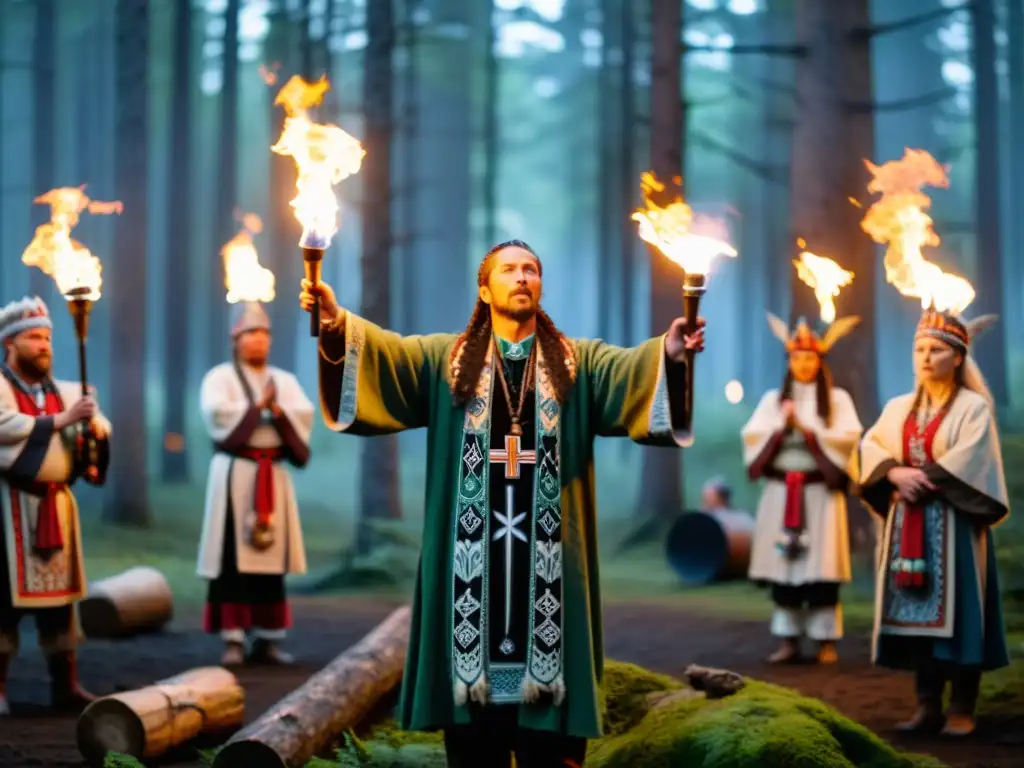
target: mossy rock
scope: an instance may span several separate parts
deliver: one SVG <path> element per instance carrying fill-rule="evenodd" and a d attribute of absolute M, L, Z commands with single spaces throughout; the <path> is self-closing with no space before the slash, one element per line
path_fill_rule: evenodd
<path fill-rule="evenodd" d="M 590 743 L 586 764 L 590 768 L 657 768 L 684 765 L 700 768 L 820 768 L 940 768 L 944 765 L 933 758 L 900 753 L 876 735 L 821 702 L 780 687 L 752 681 L 734 696 L 712 701 L 702 697 L 674 697 L 659 706 L 649 707 L 648 695 L 685 688 L 681 682 L 630 664 L 607 662 L 603 687 L 605 736 Z M 309 765 L 321 768 L 340 765 L 349 768 L 442 768 L 445 764 L 441 734 L 402 732 L 390 719 L 372 728 L 362 740 L 349 736 L 336 761 L 316 761 Z"/>

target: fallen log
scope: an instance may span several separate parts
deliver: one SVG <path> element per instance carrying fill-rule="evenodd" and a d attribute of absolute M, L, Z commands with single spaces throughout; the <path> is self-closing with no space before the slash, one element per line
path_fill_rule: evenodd
<path fill-rule="evenodd" d="M 244 720 L 244 691 L 233 674 L 222 667 L 205 667 L 191 670 L 141 689 L 117 693 L 100 698 L 88 705 L 79 717 L 76 735 L 79 750 L 89 764 L 101 766 L 108 751 L 123 753 L 139 759 L 155 757 L 202 734 L 225 732 L 240 727 Z"/>
<path fill-rule="evenodd" d="M 348 649 L 304 684 L 273 706 L 257 720 L 233 736 L 217 753 L 211 768 L 298 768 L 326 749 L 339 734 L 357 725 L 376 704 L 400 682 L 409 640 L 411 610 L 407 605 L 395 611 L 356 645 Z"/>
<path fill-rule="evenodd" d="M 709 584 L 714 582 L 746 577 L 749 565 L 755 520 L 754 516 L 747 512 L 738 510 L 725 510 L 716 512 L 688 512 L 677 518 L 669 532 L 666 541 L 666 555 L 670 566 L 685 584 Z"/>
<path fill-rule="evenodd" d="M 117 638 L 161 629 L 173 617 L 173 594 L 167 581 L 161 572 L 151 567 L 138 566 L 111 577 L 96 582 L 89 586 L 89 596 L 79 603 L 79 614 L 83 632 L 89 638 Z"/>

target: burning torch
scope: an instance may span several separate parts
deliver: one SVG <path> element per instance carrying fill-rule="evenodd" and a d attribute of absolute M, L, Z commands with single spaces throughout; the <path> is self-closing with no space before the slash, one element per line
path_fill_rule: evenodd
<path fill-rule="evenodd" d="M 973 286 L 965 278 L 944 271 L 936 264 L 926 259 L 922 249 L 926 246 L 938 246 L 942 240 L 932 227 L 933 221 L 925 211 L 931 204 L 930 197 L 921 190 L 926 186 L 949 188 L 948 166 L 943 166 L 925 150 L 906 148 L 903 158 L 878 165 L 864 161 L 873 178 L 868 185 L 868 191 L 882 195 L 867 210 L 861 222 L 861 228 L 876 242 L 887 246 L 884 262 L 886 278 L 902 296 L 920 299 L 922 309 L 933 308 L 939 311 L 961 312 L 976 298 Z"/>
<path fill-rule="evenodd" d="M 683 269 L 682 298 L 684 317 L 691 333 L 696 329 L 700 302 L 707 288 L 707 279 L 713 259 L 720 255 L 735 257 L 738 252 L 726 242 L 709 235 L 697 234 L 692 229 L 694 223 L 691 209 L 678 194 L 667 206 L 662 207 L 653 200 L 654 196 L 665 192 L 665 186 L 649 171 L 642 175 L 641 184 L 645 206 L 633 214 L 632 219 L 638 222 L 638 233 L 641 238 Z M 685 430 L 689 431 L 692 423 L 693 411 L 695 351 L 686 349 L 687 381 L 684 397 L 686 419 Z"/>
<path fill-rule="evenodd" d="M 253 302 L 268 303 L 275 298 L 275 276 L 270 270 L 259 264 L 258 255 L 252 237 L 262 231 L 262 221 L 257 215 L 249 213 L 241 217 L 243 228 L 223 246 L 221 252 L 224 263 L 226 301 L 230 304 L 241 302 Z"/>
<path fill-rule="evenodd" d="M 804 250 L 794 262 L 797 272 L 798 278 L 814 291 L 819 307 L 821 321 L 828 325 L 836 320 L 835 298 L 839 295 L 841 288 L 850 284 L 855 276 L 853 272 L 846 270 L 833 260 Z M 797 242 L 802 249 L 805 244 L 802 239 Z"/>
<path fill-rule="evenodd" d="M 275 153 L 293 157 L 297 167 L 297 196 L 290 202 L 303 229 L 299 243 L 302 253 L 306 278 L 314 287 L 320 283 L 323 256 L 338 228 L 337 215 L 340 209 L 332 186 L 359 171 L 365 152 L 360 143 L 336 125 L 313 123 L 306 112 L 318 104 L 330 86 L 326 76 L 311 84 L 296 74 L 285 84 L 276 96 L 275 103 L 282 105 L 286 113 L 282 134 L 271 149 Z M 311 336 L 318 336 L 320 324 L 319 303 L 314 302 L 311 312 Z"/>
<path fill-rule="evenodd" d="M 86 350 L 91 309 L 95 301 L 101 297 L 102 267 L 100 260 L 81 243 L 71 238 L 71 230 L 78 224 L 80 214 L 85 211 L 95 214 L 122 213 L 123 205 L 120 201 L 106 202 L 89 200 L 82 187 L 57 188 L 35 198 L 34 203 L 49 204 L 51 208 L 51 220 L 37 228 L 33 239 L 22 255 L 22 262 L 29 266 L 36 266 L 54 279 L 58 290 L 66 300 L 74 325 L 77 339 L 82 397 L 88 396 L 87 358 Z M 84 465 L 90 471 L 103 472 L 107 463 L 106 442 L 100 444 L 87 423 L 84 423 L 80 439 L 80 455 Z"/>

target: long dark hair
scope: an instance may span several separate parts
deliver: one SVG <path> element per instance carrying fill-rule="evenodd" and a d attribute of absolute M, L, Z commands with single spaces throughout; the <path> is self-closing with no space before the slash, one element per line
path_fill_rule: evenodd
<path fill-rule="evenodd" d="M 825 425 L 829 426 L 831 422 L 831 401 L 832 377 L 826 362 L 822 359 L 815 382 L 816 390 L 817 412 Z M 780 403 L 788 399 L 792 399 L 794 379 L 792 372 L 787 368 L 779 398 Z"/>
<path fill-rule="evenodd" d="M 456 404 L 465 405 L 473 395 L 484 364 L 492 336 L 491 309 L 489 305 L 478 298 L 468 324 L 452 348 L 450 363 L 458 362 L 452 387 L 453 397 Z M 573 382 L 569 366 L 566 359 L 569 354 L 565 345 L 565 338 L 548 315 L 538 307 L 536 315 L 536 338 L 543 356 L 545 369 L 550 377 L 556 399 L 560 404 L 564 404 Z M 538 275 L 542 276 L 542 264 L 535 251 L 522 240 L 514 239 L 494 245 L 486 254 L 479 267 L 477 278 L 478 287 L 487 285 L 496 254 L 505 248 L 517 247 L 527 251 L 537 260 Z"/>

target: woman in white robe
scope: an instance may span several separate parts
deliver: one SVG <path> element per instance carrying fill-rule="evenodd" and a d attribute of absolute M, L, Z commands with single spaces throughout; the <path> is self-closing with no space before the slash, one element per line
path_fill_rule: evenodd
<path fill-rule="evenodd" d="M 786 345 L 790 365 L 782 389 L 767 391 L 742 431 L 744 460 L 750 479 L 765 481 L 758 509 L 748 578 L 761 585 L 771 585 L 774 608 L 770 632 L 781 639 L 780 648 L 767 659 L 772 663 L 794 662 L 801 654 L 800 641 L 805 636 L 818 644 L 816 658 L 821 663 L 833 663 L 839 659 L 835 645 L 843 633 L 839 586 L 850 581 L 850 553 L 845 492 L 849 481 L 845 469 L 863 431 L 849 393 L 831 385 L 831 377 L 823 359 L 831 347 L 860 321 L 857 317 L 842 318 L 833 323 L 821 339 L 801 319 L 791 335 L 783 320 L 768 314 L 774 334 Z"/>
<path fill-rule="evenodd" d="M 985 382 L 968 352 L 972 337 L 995 318 L 989 315 L 969 323 L 954 315 L 927 310 L 918 327 L 914 346 L 915 389 L 888 402 L 877 422 L 865 434 L 851 471 L 857 492 L 873 512 L 885 519 L 876 589 L 873 661 L 883 667 L 914 670 L 918 708 L 910 719 L 896 726 L 901 730 L 914 731 L 942 728 L 945 735 L 963 736 L 973 732 L 975 707 L 982 673 L 1009 664 L 991 528 L 1010 513 L 994 409 Z M 951 684 L 950 709 L 943 715 L 942 699 L 947 682 Z"/>

